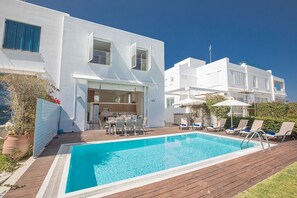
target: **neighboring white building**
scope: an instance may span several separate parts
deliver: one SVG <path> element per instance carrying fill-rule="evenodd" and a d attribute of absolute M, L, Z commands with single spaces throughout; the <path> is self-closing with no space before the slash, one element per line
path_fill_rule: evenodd
<path fill-rule="evenodd" d="M 16 0 L 0 0 L 0 41 L 2 45 L 0 49 L 0 72 L 11 72 L 27 74 L 38 74 L 48 77 L 59 90 L 56 97 L 60 99 L 62 110 L 61 115 L 60 128 L 65 131 L 83 131 L 89 129 L 89 124 L 98 122 L 98 113 L 108 108 L 110 113 L 123 113 L 136 114 L 148 117 L 148 126 L 153 127 L 164 126 L 164 43 L 161 41 L 87 21 L 72 17 L 68 14 Z"/>
<path fill-rule="evenodd" d="M 171 68 L 165 71 L 165 120 L 168 122 L 173 122 L 173 113 L 186 113 L 186 108 L 174 108 L 172 104 L 188 97 L 193 98 L 198 98 L 203 99 L 207 93 L 215 93 L 223 95 L 227 97 L 232 97 L 238 100 L 249 103 L 253 103 L 277 101 L 286 102 L 285 82 L 284 79 L 273 76 L 271 70 L 264 70 L 248 65 L 244 63 L 239 65 L 231 63 L 227 57 L 208 64 L 204 61 L 192 58 L 189 58 L 177 63 Z M 239 108 L 237 113 L 242 113 Z"/>

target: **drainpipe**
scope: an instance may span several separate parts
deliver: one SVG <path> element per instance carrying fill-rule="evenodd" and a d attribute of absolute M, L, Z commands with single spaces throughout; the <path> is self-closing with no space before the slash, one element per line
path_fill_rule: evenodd
<path fill-rule="evenodd" d="M 74 88 L 73 101 L 74 99 L 73 104 L 73 114 L 71 118 L 70 118 L 72 121 L 72 126 L 74 124 L 74 120 L 76 120 L 76 109 L 77 97 L 76 99 L 77 91 L 77 81 L 75 78 L 74 84 Z"/>

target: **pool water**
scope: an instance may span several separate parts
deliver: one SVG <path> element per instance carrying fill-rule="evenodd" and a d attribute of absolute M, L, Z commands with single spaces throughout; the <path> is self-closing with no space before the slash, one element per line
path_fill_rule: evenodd
<path fill-rule="evenodd" d="M 73 146 L 71 155 L 69 171 L 66 189 L 66 193 L 123 180 L 152 173 L 192 163 L 229 153 L 255 146 L 252 142 L 247 146 L 243 148 L 240 147 L 241 140 L 237 140 L 198 133 L 190 133 L 179 135 L 123 141 Z"/>

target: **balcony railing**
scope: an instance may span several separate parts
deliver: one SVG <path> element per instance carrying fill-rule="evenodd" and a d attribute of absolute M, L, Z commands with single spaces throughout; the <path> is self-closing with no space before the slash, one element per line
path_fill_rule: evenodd
<path fill-rule="evenodd" d="M 285 89 L 284 88 L 278 89 L 275 87 L 274 88 L 274 92 L 277 93 L 285 93 Z"/>

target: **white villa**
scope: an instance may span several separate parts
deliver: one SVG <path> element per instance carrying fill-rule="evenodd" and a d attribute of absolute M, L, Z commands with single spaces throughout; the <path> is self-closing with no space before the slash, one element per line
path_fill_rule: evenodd
<path fill-rule="evenodd" d="M 62 110 L 60 120 L 60 129 L 66 132 L 88 130 L 91 124 L 97 123 L 103 117 L 98 114 L 107 108 L 110 115 L 119 113 L 140 115 L 148 118 L 148 127 L 159 127 L 164 125 L 164 43 L 158 40 L 98 24 L 73 17 L 68 14 L 16 0 L 0 0 L 0 73 L 11 72 L 23 74 L 37 74 L 49 78 L 60 91 L 55 95 L 61 102 Z"/>
<path fill-rule="evenodd" d="M 271 70 L 264 70 L 245 64 L 247 63 L 237 64 L 231 63 L 227 57 L 208 64 L 204 61 L 192 58 L 188 58 L 177 63 L 171 68 L 165 71 L 165 120 L 168 122 L 174 122 L 173 113 L 188 113 L 186 108 L 175 108 L 172 104 L 177 103 L 181 100 L 188 98 L 204 99 L 206 94 L 211 93 L 216 93 L 248 103 L 254 103 L 277 101 L 286 102 L 285 82 L 284 79 L 276 77 L 273 75 Z M 242 114 L 245 112 L 239 109 L 237 113 Z"/>

